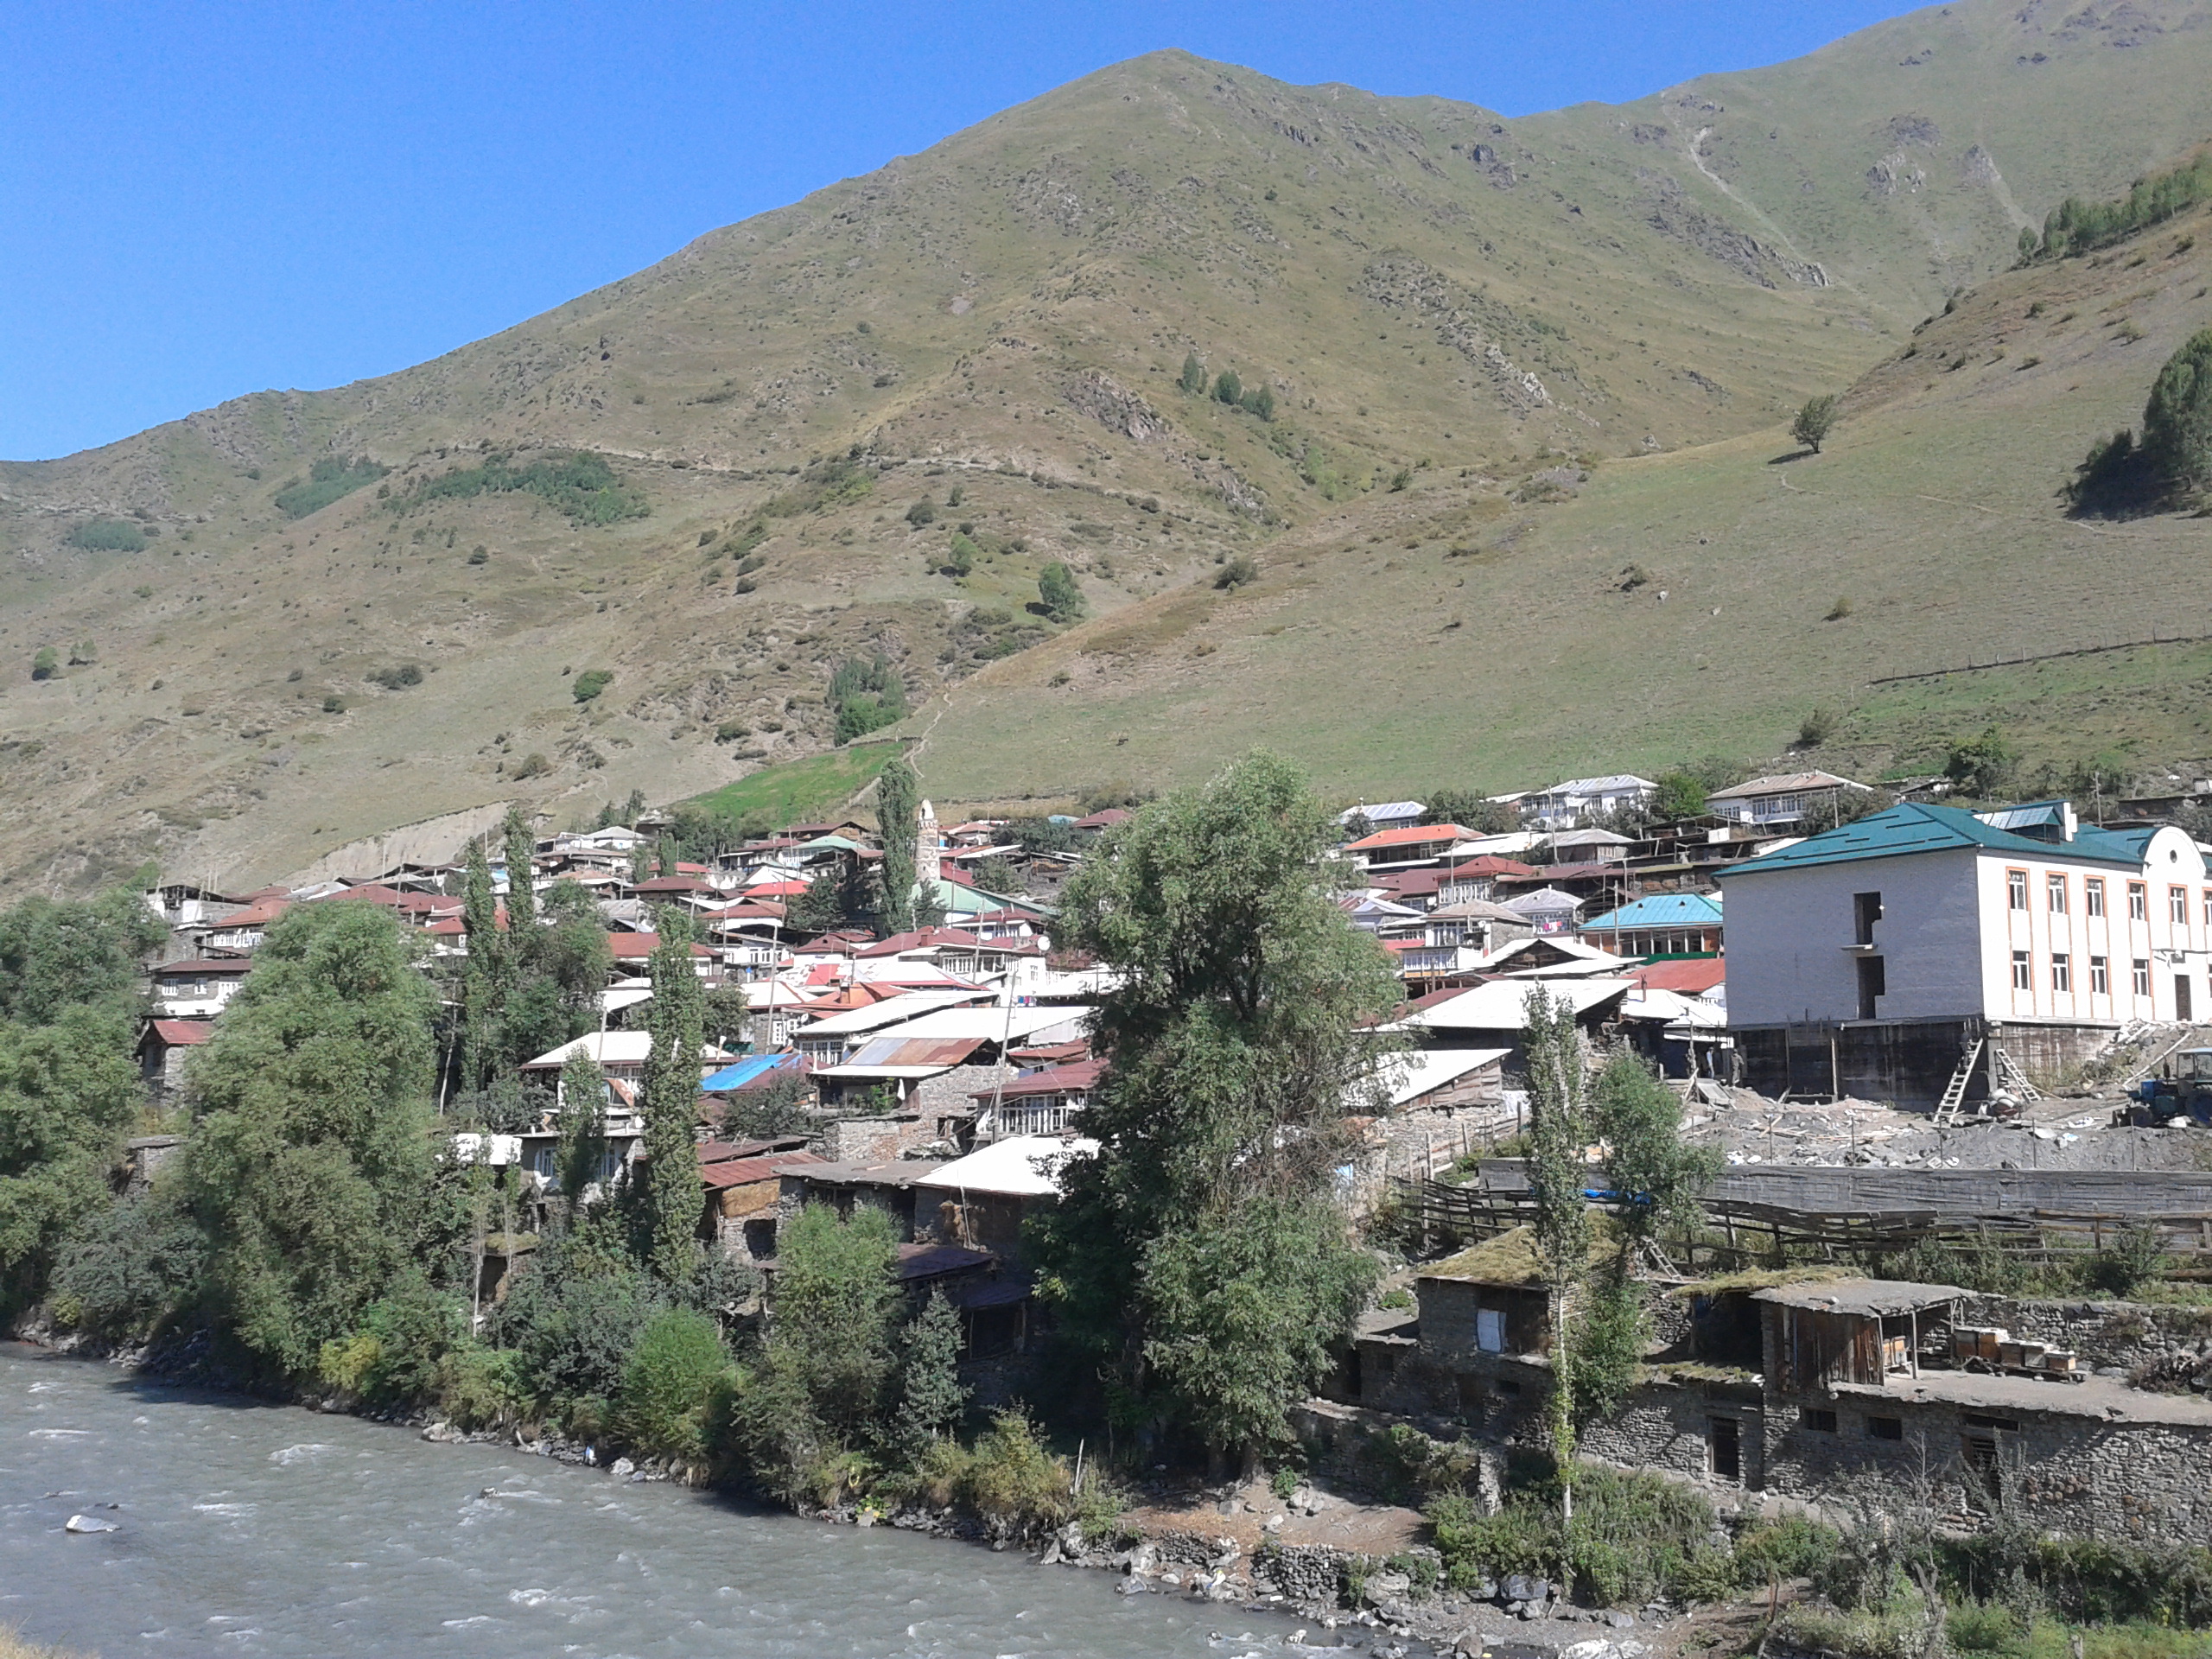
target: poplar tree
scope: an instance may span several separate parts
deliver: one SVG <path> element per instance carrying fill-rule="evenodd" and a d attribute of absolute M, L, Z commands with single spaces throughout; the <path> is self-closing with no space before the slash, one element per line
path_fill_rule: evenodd
<path fill-rule="evenodd" d="M 556 1177 L 571 1217 L 582 1209 L 586 1187 L 599 1179 L 605 1162 L 606 1082 L 602 1070 L 586 1046 L 580 1044 L 564 1064 L 560 1077 L 559 1139 L 556 1154 Z"/>
<path fill-rule="evenodd" d="M 491 1083 L 500 1044 L 499 1030 L 505 1001 L 505 950 L 497 925 L 497 905 L 487 858 L 481 837 L 471 837 L 465 861 L 461 917 L 467 951 L 462 969 L 462 1071 L 467 1088 L 473 1091 L 482 1091 Z"/>
<path fill-rule="evenodd" d="M 1571 998 L 1552 999 L 1540 985 L 1530 989 L 1524 1004 L 1523 1046 L 1530 1103 L 1529 1176 L 1534 1207 L 1535 1255 L 1549 1297 L 1554 1370 L 1548 1426 L 1567 1517 L 1572 1519 L 1572 1469 L 1575 1440 L 1569 1296 L 1587 1268 L 1591 1224 L 1585 1192 L 1587 1173 L 1582 1154 L 1588 1142 L 1586 1073 L 1580 1033 Z"/>
<path fill-rule="evenodd" d="M 642 1104 L 644 1149 L 649 1160 L 642 1206 L 646 1231 L 648 1266 L 671 1287 L 688 1284 L 698 1268 L 700 1255 L 696 1234 L 702 1201 L 695 1141 L 705 993 L 692 967 L 690 918 L 677 906 L 662 907 L 658 920 L 659 943 L 648 964 L 653 989 L 648 1023 L 651 1039 Z"/>
<path fill-rule="evenodd" d="M 535 925 L 537 907 L 534 879 L 535 835 L 519 807 L 510 807 L 505 820 L 505 855 L 508 888 L 506 906 L 510 934 L 517 940 L 529 940 Z"/>
<path fill-rule="evenodd" d="M 910 931 L 913 925 L 913 903 L 917 878 L 919 781 L 912 766 L 901 755 L 889 761 L 877 781 L 877 812 L 883 848 L 881 868 L 882 894 L 879 910 L 879 933 L 885 938 Z M 936 871 L 918 873 L 930 880 L 933 891 Z"/>

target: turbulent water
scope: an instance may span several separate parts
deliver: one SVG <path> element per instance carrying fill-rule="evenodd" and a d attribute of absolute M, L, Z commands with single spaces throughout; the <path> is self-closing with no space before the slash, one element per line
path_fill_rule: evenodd
<path fill-rule="evenodd" d="M 105 1655 L 639 1655 L 975 1659 L 1052 1655 L 1100 1659 L 1279 1653 L 1288 1626 L 1255 1629 L 1252 1614 L 1154 1595 L 1122 1599 L 1108 1573 L 1032 1566 L 1020 1556 L 887 1530 L 839 1528 L 743 1509 L 666 1484 L 630 1484 L 498 1446 L 428 1445 L 404 1430 L 133 1380 L 106 1367 L 0 1344 L 0 1618 L 32 1637 Z M 68 1534 L 73 1515 L 115 1526 L 109 1533 Z"/>

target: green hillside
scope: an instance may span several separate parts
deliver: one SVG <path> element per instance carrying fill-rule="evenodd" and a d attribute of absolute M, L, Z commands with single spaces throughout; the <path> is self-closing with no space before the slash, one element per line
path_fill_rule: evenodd
<path fill-rule="evenodd" d="M 1881 369 L 1953 291 L 2010 265 L 2019 232 L 2068 194 L 2105 196 L 2212 132 L 2212 8 L 2201 3 L 2061 9 L 1975 0 L 1872 29 L 1796 63 L 1510 123 L 1466 105 L 1284 84 L 1172 52 L 1122 63 L 791 207 L 708 234 L 656 267 L 416 369 L 326 392 L 263 392 L 65 461 L 0 466 L 0 886 L 79 884 L 145 857 L 244 886 L 405 826 L 516 798 L 562 823 L 638 789 L 670 801 L 830 747 L 834 669 L 880 653 L 899 668 L 937 793 L 1050 796 L 1111 779 L 1168 782 L 1257 737 L 1285 743 L 1346 788 L 1445 769 L 1485 780 L 1715 748 L 1770 752 L 1815 702 L 1845 707 L 1853 754 L 1904 756 L 1987 700 L 1975 683 L 1882 692 L 1866 681 L 2009 640 L 2128 630 L 2185 587 L 2187 527 L 2129 526 L 2127 559 L 2077 562 L 2102 534 L 2055 520 L 2049 493 L 2095 431 L 2125 419 L 2195 300 L 2165 292 L 2130 303 L 2141 339 L 2120 347 L 2087 327 L 2037 351 L 2080 371 L 1962 368 L 1918 391 Z M 1830 454 L 1769 468 L 1789 410 L 1871 372 Z M 1053 563 L 1074 573 L 1090 620 L 1040 616 L 1039 577 Z M 2157 701 L 2189 678 L 2164 660 L 2144 670 Z M 1258 562 L 1257 585 L 1214 588 L 1236 557 Z M 2152 747 L 2180 741 L 2179 715 L 2135 734 Z M 1214 396 L 1224 371 L 1256 396 L 1243 408 Z M 586 670 L 613 676 L 596 698 L 570 693 Z M 2032 566 L 2025 598 L 1987 590 Z"/>

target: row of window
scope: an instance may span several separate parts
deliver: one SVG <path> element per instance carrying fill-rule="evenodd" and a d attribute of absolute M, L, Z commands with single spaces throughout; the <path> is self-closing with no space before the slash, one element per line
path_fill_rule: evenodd
<path fill-rule="evenodd" d="M 2052 872 L 2045 876 L 2046 907 L 2050 915 L 2069 914 L 2069 877 Z M 2012 911 L 2025 912 L 2029 908 L 2029 873 L 2023 869 L 2009 869 L 2006 874 L 2008 906 Z M 2084 877 L 2084 913 L 2091 918 L 2107 915 L 2107 884 L 2104 877 Z M 2128 918 L 2133 921 L 2148 921 L 2148 883 L 2130 880 L 2126 885 Z M 2186 925 L 2190 918 L 2190 889 L 2176 884 L 2166 888 L 2169 919 L 2177 925 Z M 2202 915 L 2206 924 L 2212 926 L 2212 887 L 2202 890 Z"/>
<path fill-rule="evenodd" d="M 2054 952 L 2050 958 L 2050 989 L 2056 993 L 2069 993 L 2074 989 L 2070 952 Z M 2109 995 L 2111 990 L 2109 959 L 2102 955 L 2092 955 L 2088 957 L 2088 990 L 2093 995 Z M 2017 991 L 2032 991 L 2033 986 L 2031 953 L 2021 949 L 2012 952 L 2012 986 Z M 2151 962 L 2146 957 L 2132 960 L 2132 987 L 2134 995 L 2146 997 L 2152 994 Z"/>

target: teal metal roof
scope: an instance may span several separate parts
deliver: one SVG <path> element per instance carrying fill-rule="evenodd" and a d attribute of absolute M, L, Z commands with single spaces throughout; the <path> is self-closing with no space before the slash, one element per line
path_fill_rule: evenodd
<path fill-rule="evenodd" d="M 2152 830 L 2108 831 L 2084 825 L 2069 842 L 2038 839 L 1994 828 L 1963 808 L 1908 802 L 1821 833 L 1774 853 L 1714 873 L 1717 880 L 1728 880 L 1752 874 L 1942 851 L 1976 849 L 2029 857 L 2063 857 L 2139 868 Z"/>
<path fill-rule="evenodd" d="M 1581 931 L 1611 931 L 1619 929 L 1719 925 L 1723 918 L 1721 906 L 1713 898 L 1699 894 L 1661 894 L 1643 898 L 1580 925 Z"/>

